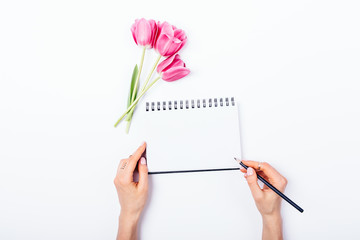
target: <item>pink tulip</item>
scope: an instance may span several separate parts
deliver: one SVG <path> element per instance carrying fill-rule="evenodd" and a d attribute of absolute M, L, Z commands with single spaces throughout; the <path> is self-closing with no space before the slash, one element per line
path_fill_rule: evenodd
<path fill-rule="evenodd" d="M 136 19 L 134 24 L 132 25 L 131 30 L 135 43 L 140 46 L 144 46 L 149 48 L 153 48 L 155 40 L 157 33 L 158 28 L 156 22 L 153 20 L 147 20 L 143 18 L 139 19 Z"/>
<path fill-rule="evenodd" d="M 190 73 L 190 70 L 186 67 L 185 63 L 181 60 L 179 54 L 177 54 L 170 57 L 169 57 L 159 64 L 157 68 L 157 71 L 161 76 L 163 80 L 170 82 L 177 80 L 184 77 Z"/>
<path fill-rule="evenodd" d="M 154 48 L 158 51 L 161 56 L 168 57 L 173 55 L 177 53 L 185 44 L 187 40 L 187 39 L 186 35 L 184 31 L 173 26 L 166 22 L 163 22 L 161 25 L 159 21 L 158 24 L 158 31 L 155 43 L 154 44 Z"/>

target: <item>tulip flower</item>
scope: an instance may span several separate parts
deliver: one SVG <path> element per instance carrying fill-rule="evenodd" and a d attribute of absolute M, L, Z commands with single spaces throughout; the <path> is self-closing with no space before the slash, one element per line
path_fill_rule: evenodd
<path fill-rule="evenodd" d="M 187 38 L 184 31 L 173 26 L 166 22 L 156 24 L 155 20 L 147 20 L 143 18 L 135 21 L 131 28 L 131 31 L 135 42 L 138 46 L 142 46 L 142 54 L 140 64 L 135 66 L 131 80 L 130 89 L 128 100 L 127 110 L 123 113 L 114 126 L 116 127 L 122 120 L 126 116 L 127 125 L 126 132 L 128 132 L 135 107 L 143 95 L 160 79 L 170 82 L 175 81 L 188 75 L 190 71 L 177 53 L 185 44 L 187 40 Z M 141 91 L 139 91 L 139 80 L 142 69 L 146 48 L 153 48 L 158 52 L 158 56 L 143 86 Z M 159 74 L 148 86 L 149 79 L 150 80 L 155 69 L 156 69 Z M 162 57 L 167 58 L 159 64 Z"/>
<path fill-rule="evenodd" d="M 155 44 L 154 47 L 158 53 L 162 56 L 167 57 L 171 56 L 177 53 L 185 44 L 187 40 L 187 38 L 184 31 L 173 26 L 166 22 L 163 22 L 161 25 L 159 21 L 158 24 L 158 31 Z"/>
<path fill-rule="evenodd" d="M 184 77 L 190 73 L 190 70 L 186 67 L 185 63 L 181 60 L 179 54 L 176 54 L 166 59 L 158 65 L 157 70 L 157 71 L 163 80 L 170 82 L 177 80 Z"/>
<path fill-rule="evenodd" d="M 137 45 L 149 48 L 151 48 L 154 46 L 154 42 L 156 37 L 158 28 L 156 22 L 153 20 L 147 20 L 143 18 L 141 19 L 137 19 L 133 25 L 132 24 L 131 30 L 134 40 Z"/>
<path fill-rule="evenodd" d="M 132 97 L 129 100 L 128 105 L 130 105 L 135 99 L 137 93 L 139 82 L 140 77 L 142 70 L 145 53 L 146 48 L 153 48 L 154 44 L 157 34 L 158 27 L 154 20 L 147 20 L 142 18 L 135 20 L 134 24 L 132 25 L 131 30 L 134 40 L 136 44 L 143 47 L 140 63 L 138 72 L 135 78 L 135 84 L 133 90 L 137 92 L 131 92 L 128 94 Z M 128 114 L 127 119 L 128 122 L 126 131 L 128 132 L 130 125 L 134 109 Z"/>
<path fill-rule="evenodd" d="M 187 40 L 187 37 L 184 31 L 180 29 L 178 29 L 174 26 L 164 21 L 161 25 L 159 21 L 156 27 L 158 27 L 157 31 L 157 35 L 154 42 L 154 48 L 159 54 L 153 66 L 152 70 L 148 76 L 146 81 L 142 90 L 144 90 L 146 87 L 157 65 L 162 57 L 169 57 L 175 55 L 185 44 Z M 163 76 L 167 79 L 169 79 L 168 72 Z M 186 71 L 182 72 L 185 73 Z"/>

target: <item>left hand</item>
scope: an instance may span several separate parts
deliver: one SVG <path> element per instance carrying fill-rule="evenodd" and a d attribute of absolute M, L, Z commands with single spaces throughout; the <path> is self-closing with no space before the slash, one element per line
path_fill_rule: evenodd
<path fill-rule="evenodd" d="M 146 159 L 142 156 L 146 148 L 146 143 L 144 142 L 128 159 L 121 159 L 114 182 L 118 195 L 121 208 L 121 212 L 120 217 L 131 221 L 137 222 L 139 219 L 146 202 L 148 193 L 148 170 L 146 162 Z M 134 183 L 133 176 L 136 167 L 138 168 L 139 176 L 139 181 Z"/>

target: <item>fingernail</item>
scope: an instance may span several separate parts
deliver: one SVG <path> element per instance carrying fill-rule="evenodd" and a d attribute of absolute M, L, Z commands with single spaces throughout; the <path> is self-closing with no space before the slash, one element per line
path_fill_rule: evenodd
<path fill-rule="evenodd" d="M 254 174 L 252 173 L 254 173 L 252 168 L 249 167 L 247 170 L 247 175 L 250 176 Z"/>
<path fill-rule="evenodd" d="M 140 161 L 142 165 L 146 165 L 146 160 L 143 156 Z"/>
<path fill-rule="evenodd" d="M 143 141 L 140 146 L 142 146 L 147 142 Z"/>

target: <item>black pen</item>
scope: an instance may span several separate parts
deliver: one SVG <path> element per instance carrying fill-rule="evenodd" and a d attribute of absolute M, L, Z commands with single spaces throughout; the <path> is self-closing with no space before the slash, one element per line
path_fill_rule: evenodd
<path fill-rule="evenodd" d="M 282 198 L 294 207 L 299 211 L 302 213 L 304 210 L 290 199 L 273 186 L 263 178 L 259 175 L 257 173 L 257 178 L 261 181 L 267 186 L 280 196 Z M 243 168 L 247 169 L 248 167 L 240 160 L 234 157 L 234 158 Z"/>

